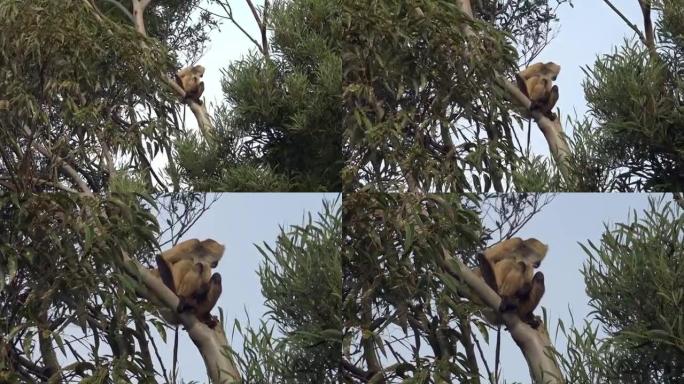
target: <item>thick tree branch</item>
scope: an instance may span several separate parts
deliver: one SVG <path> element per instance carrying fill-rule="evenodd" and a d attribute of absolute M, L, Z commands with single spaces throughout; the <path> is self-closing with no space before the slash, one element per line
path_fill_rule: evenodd
<path fill-rule="evenodd" d="M 268 0 L 265 0 L 263 14 L 263 18 L 259 16 L 257 9 L 251 0 L 246 0 L 247 3 L 260 30 L 261 36 L 262 52 L 267 59 L 269 55 L 267 33 L 267 10 L 269 5 Z"/>
<path fill-rule="evenodd" d="M 145 10 L 151 2 L 151 0 L 132 0 L 133 14 L 133 18 L 134 16 L 136 30 L 143 35 L 147 36 L 145 28 L 144 19 L 144 12 Z"/>
<path fill-rule="evenodd" d="M 240 383 L 240 376 L 235 365 L 224 353 L 230 348 L 221 323 L 212 329 L 197 319 L 193 314 L 185 312 L 177 314 L 178 318 L 187 331 L 189 336 L 200 352 L 204 361 L 207 372 L 213 383 L 220 384 L 227 384 Z M 144 284 L 155 297 L 168 309 L 177 308 L 179 299 L 163 282 L 138 262 L 125 255 L 124 259 L 128 273 L 134 276 L 139 276 Z"/>
<path fill-rule="evenodd" d="M 545 325 L 541 324 L 536 330 L 523 321 L 513 312 L 503 312 L 501 317 L 509 332 L 523 354 L 527 362 L 533 383 L 556 384 L 564 384 L 564 379 L 553 354 L 554 348 L 545 329 Z M 498 294 L 489 287 L 484 280 L 471 271 L 458 257 L 452 257 L 448 250 L 443 249 L 443 259 L 439 260 L 440 265 L 451 275 L 455 276 L 468 285 L 471 289 L 489 308 L 498 311 L 501 300 Z"/>
<path fill-rule="evenodd" d="M 651 0 L 639 0 L 639 4 L 642 12 L 644 24 L 645 36 L 645 44 L 650 53 L 653 57 L 657 57 L 657 53 L 655 43 L 654 30 L 652 22 L 651 13 Z"/>

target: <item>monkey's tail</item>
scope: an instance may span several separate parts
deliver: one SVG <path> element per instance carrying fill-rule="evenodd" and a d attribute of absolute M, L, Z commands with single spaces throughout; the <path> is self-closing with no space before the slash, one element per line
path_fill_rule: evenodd
<path fill-rule="evenodd" d="M 527 141 L 527 154 L 529 158 L 530 149 L 531 135 L 531 126 L 532 116 L 530 116 L 528 120 L 528 124 Z"/>
<path fill-rule="evenodd" d="M 494 383 L 498 384 L 499 380 L 499 375 L 500 355 L 500 351 L 501 325 L 497 325 L 497 338 L 496 342 L 495 361 L 495 366 L 494 375 L 495 379 Z"/>
<path fill-rule="evenodd" d="M 172 384 L 176 383 L 177 374 L 178 348 L 178 325 L 175 325 L 175 333 L 174 340 L 173 357 L 172 380 Z"/>

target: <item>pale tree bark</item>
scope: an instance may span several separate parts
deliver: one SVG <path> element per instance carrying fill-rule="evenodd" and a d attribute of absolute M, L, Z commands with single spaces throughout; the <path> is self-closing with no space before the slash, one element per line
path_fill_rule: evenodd
<path fill-rule="evenodd" d="M 533 384 L 564 384 L 565 382 L 555 357 L 555 351 L 543 322 L 536 330 L 524 322 L 513 312 L 507 312 L 500 314 L 504 324 L 526 359 Z M 450 274 L 455 276 L 468 285 L 471 289 L 482 301 L 486 305 L 493 310 L 497 311 L 501 302 L 500 296 L 488 286 L 485 281 L 474 273 L 457 257 L 452 257 L 448 250 L 443 249 L 443 261 L 439 264 Z"/>
<path fill-rule="evenodd" d="M 548 118 L 541 112 L 536 110 L 530 112 L 531 118 L 533 118 L 544 135 L 551 154 L 563 178 L 567 181 L 569 176 L 569 156 L 571 152 L 566 140 L 560 121 L 560 115 L 553 121 Z M 529 111 L 531 101 L 510 81 L 498 75 L 496 80 L 510 94 L 512 101 L 516 102 L 522 107 Z M 456 2 L 462 12 L 473 21 L 474 19 L 470 0 L 456 0 Z M 467 35 L 472 38 L 477 38 L 476 34 L 466 25 L 464 28 Z"/>

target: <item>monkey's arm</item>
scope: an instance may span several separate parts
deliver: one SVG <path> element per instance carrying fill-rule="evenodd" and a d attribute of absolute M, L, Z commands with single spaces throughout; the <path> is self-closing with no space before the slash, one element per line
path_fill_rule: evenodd
<path fill-rule="evenodd" d="M 181 312 L 195 305 L 194 295 L 200 288 L 202 284 L 201 273 L 202 275 L 202 264 L 195 264 L 188 260 L 183 260 L 173 265 L 172 270 L 177 286 L 176 293 L 180 300 L 177 310 Z"/>
<path fill-rule="evenodd" d="M 210 313 L 216 304 L 222 292 L 221 275 L 215 272 L 211 277 L 210 281 L 206 285 L 208 288 L 202 297 L 198 300 L 196 308 L 196 314 L 199 319 L 212 328 L 216 325 L 216 321 Z"/>
<path fill-rule="evenodd" d="M 547 80 L 539 77 L 532 77 L 528 82 L 529 93 L 529 97 L 532 102 L 530 109 L 534 109 L 542 107 L 544 102 L 548 99 L 547 90 Z"/>
<path fill-rule="evenodd" d="M 540 322 L 533 313 L 533 312 L 539 304 L 543 295 L 545 292 L 544 276 L 541 271 L 536 272 L 532 281 L 530 293 L 524 299 L 520 301 L 517 311 L 520 318 L 529 324 L 534 328 L 538 327 Z"/>
<path fill-rule="evenodd" d="M 499 293 L 502 299 L 499 309 L 502 312 L 517 308 L 521 297 L 526 296 L 532 288 L 530 283 L 532 276 L 528 266 L 522 261 L 516 261 L 507 259 L 500 262 L 495 265 L 495 272 L 497 277 L 501 277 L 502 281 L 500 287 Z"/>

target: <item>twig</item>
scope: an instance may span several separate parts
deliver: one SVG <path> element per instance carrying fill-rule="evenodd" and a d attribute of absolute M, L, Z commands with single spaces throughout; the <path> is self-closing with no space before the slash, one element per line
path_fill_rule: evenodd
<path fill-rule="evenodd" d="M 233 17 L 232 7 L 228 3 L 224 4 L 223 2 L 217 2 L 224 10 L 228 16 L 227 17 L 243 34 L 245 36 L 264 54 L 264 50 L 257 40 L 252 37 Z"/>
<path fill-rule="evenodd" d="M 109 3 L 113 5 L 117 8 L 129 18 L 131 22 L 135 24 L 135 19 L 132 14 L 128 11 L 128 9 L 121 4 L 121 3 L 116 0 L 102 0 Z"/>
<path fill-rule="evenodd" d="M 619 10 L 612 4 L 610 0 L 602 0 L 624 21 L 632 30 L 636 31 L 635 32 L 643 43 L 647 45 L 647 43 L 646 39 L 642 33 L 635 24 L 634 24 Z"/>
<path fill-rule="evenodd" d="M 67 176 L 71 178 L 73 182 L 77 185 L 82 192 L 89 196 L 93 196 L 92 192 L 88 186 L 81 178 L 77 171 L 69 165 L 61 157 L 54 154 L 47 148 L 41 144 L 33 141 L 32 146 L 42 154 L 48 158 L 51 158 L 55 160 L 59 163 L 63 173 Z M 34 133 L 26 126 L 24 126 L 24 131 L 30 138 Z"/>

